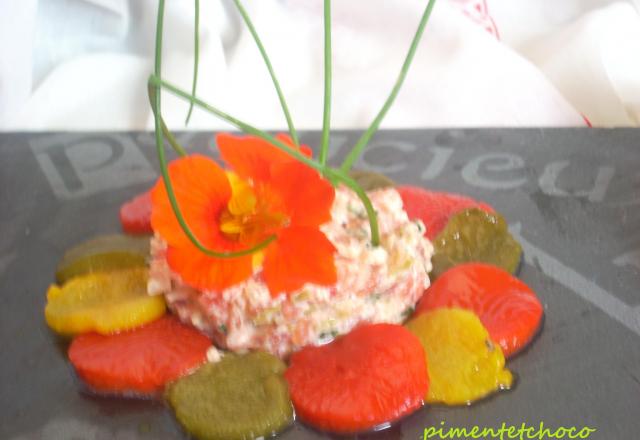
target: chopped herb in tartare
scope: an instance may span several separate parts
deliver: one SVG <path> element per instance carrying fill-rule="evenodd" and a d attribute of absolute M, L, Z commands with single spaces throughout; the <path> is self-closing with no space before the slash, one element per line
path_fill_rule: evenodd
<path fill-rule="evenodd" d="M 168 305 L 181 319 L 214 336 L 216 341 L 232 351 L 263 349 L 282 357 L 305 345 L 323 343 L 339 334 L 345 334 L 360 322 L 402 323 L 430 284 L 428 274 L 431 264 L 432 247 L 415 222 L 409 220 L 402 208 L 402 201 L 396 189 L 390 188 L 370 192 L 380 228 L 381 247 L 369 247 L 368 222 L 355 207 L 360 205 L 356 194 L 345 188 L 337 188 L 330 219 L 320 227 L 336 249 L 335 262 L 338 280 L 334 286 L 323 286 L 307 283 L 301 288 L 288 294 L 271 295 L 258 266 L 250 279 L 222 291 L 199 291 L 186 285 L 177 274 L 171 271 L 166 261 L 166 245 L 158 236 L 152 240 L 152 256 L 149 287 L 152 294 L 164 293 Z"/>

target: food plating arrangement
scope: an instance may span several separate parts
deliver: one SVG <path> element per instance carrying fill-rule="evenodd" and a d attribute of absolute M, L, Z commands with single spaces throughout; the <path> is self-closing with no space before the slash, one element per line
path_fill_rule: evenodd
<path fill-rule="evenodd" d="M 45 318 L 50 328 L 69 342 L 67 355 L 85 391 L 101 395 L 164 400 L 185 432 L 198 439 L 249 439 L 277 435 L 296 421 L 330 433 L 349 434 L 380 430 L 427 405 L 468 405 L 514 385 L 514 377 L 505 362 L 532 342 L 543 322 L 543 307 L 535 293 L 516 276 L 522 260 L 522 247 L 508 231 L 505 219 L 488 204 L 465 196 L 398 184 L 380 174 L 352 169 L 398 94 L 435 2 L 429 0 L 393 90 L 378 114 L 339 167 L 328 166 L 331 89 L 331 1 L 325 0 L 325 88 L 322 138 L 317 159 L 299 139 L 268 56 L 251 21 L 239 0 L 234 0 L 265 61 L 283 109 L 290 133 L 273 136 L 232 117 L 196 97 L 199 3 L 195 1 L 195 62 L 192 92 L 185 91 L 161 78 L 164 2 L 159 1 L 155 71 L 149 80 L 149 98 L 155 117 L 155 138 L 162 175 L 152 188 L 123 205 L 119 214 L 124 233 L 97 237 L 69 249 L 58 264 L 55 283 L 48 288 Z M 217 133 L 215 140 L 222 163 L 201 154 L 189 154 L 166 127 L 161 114 L 161 89 L 177 95 L 195 105 L 233 124 L 245 134 Z M 171 145 L 179 157 L 167 164 L 165 142 Z"/>

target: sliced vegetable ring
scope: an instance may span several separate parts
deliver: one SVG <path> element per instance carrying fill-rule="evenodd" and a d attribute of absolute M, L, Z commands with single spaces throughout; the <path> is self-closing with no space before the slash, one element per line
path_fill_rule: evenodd
<path fill-rule="evenodd" d="M 172 384 L 167 389 L 166 396 L 178 420 L 185 430 L 198 439 L 220 440 L 249 439 L 270 436 L 285 429 L 293 421 L 293 411 L 289 397 L 287 384 L 282 375 L 286 367 L 281 360 L 265 352 L 255 352 L 244 355 L 227 354 L 217 363 L 204 365 L 191 375 L 183 378 Z"/>
<path fill-rule="evenodd" d="M 297 414 L 301 419 L 317 428 L 334 432 L 351 433 L 371 429 L 383 423 L 392 422 L 420 407 L 429 387 L 425 355 L 419 340 L 402 326 L 387 324 L 366 324 L 358 327 L 348 334 L 322 346 L 309 346 L 291 355 L 290 366 L 285 375 L 290 387 L 292 400 Z"/>
<path fill-rule="evenodd" d="M 95 333 L 82 334 L 74 339 L 68 351 L 69 358 L 80 378 L 95 391 L 107 393 L 127 394 L 132 393 L 153 394 L 161 391 L 166 383 L 176 379 L 205 362 L 207 350 L 211 345 L 210 340 L 197 330 L 181 323 L 174 317 L 167 316 L 137 329 L 113 335 L 102 335 Z"/>
<path fill-rule="evenodd" d="M 484 262 L 500 267 L 511 273 L 515 273 L 520 263 L 522 249 L 520 245 L 508 231 L 506 222 L 502 216 L 496 212 L 492 213 L 476 208 L 469 208 L 451 217 L 444 230 L 438 234 L 433 242 L 434 248 L 434 253 L 432 261 L 433 267 L 431 274 L 436 278 L 452 267 L 467 262 Z"/>
<path fill-rule="evenodd" d="M 438 234 L 443 230 L 452 216 L 468 208 L 476 207 L 490 213 L 494 211 L 492 207 L 487 204 L 462 195 L 452 193 L 433 191 L 424 188 L 406 185 L 397 187 L 403 201 L 404 208 L 411 220 L 419 219 L 423 222 L 426 228 L 425 235 L 429 240 L 433 241 Z"/>
<path fill-rule="evenodd" d="M 521 350 L 530 342 L 538 330 L 542 320 L 543 308 L 535 293 L 523 282 L 502 269 L 491 265 L 478 263 L 466 263 L 448 270 L 435 281 L 426 291 L 416 309 L 416 314 L 442 307 L 451 308 L 461 308 L 473 311 L 487 329 L 492 340 L 500 345 L 505 356 L 509 357 Z"/>
<path fill-rule="evenodd" d="M 160 296 L 148 296 L 147 291 L 147 268 L 135 268 L 109 272 L 93 273 L 75 278 L 60 287 L 52 284 L 47 292 L 47 304 L 45 308 L 45 317 L 48 324 L 57 333 L 69 335 L 93 331 L 103 334 L 108 334 L 130 329 L 152 321 L 163 315 L 166 309 L 164 298 Z"/>
<path fill-rule="evenodd" d="M 348 175 L 355 180 L 365 191 L 371 191 L 395 186 L 395 182 L 383 174 L 372 171 L 362 170 L 351 170 Z"/>
<path fill-rule="evenodd" d="M 144 267 L 149 253 L 149 238 L 133 237 L 120 234 L 112 234 L 97 237 L 79 244 L 66 251 L 56 270 L 56 279 L 58 283 L 62 284 L 74 277 L 91 273 L 136 267 Z"/>
<path fill-rule="evenodd" d="M 504 368 L 505 360 L 499 345 L 493 343 L 479 319 L 470 311 L 459 309 L 437 309 L 420 315 L 407 323 L 408 329 L 420 339 L 429 360 L 428 371 L 429 369 L 430 384 L 426 400 L 431 403 L 443 403 L 451 405 L 469 404 L 488 395 L 497 390 L 509 388 L 513 380 L 510 371 Z"/>
<path fill-rule="evenodd" d="M 152 234 L 153 230 L 151 226 L 151 213 L 152 209 L 151 192 L 150 190 L 136 196 L 121 206 L 119 216 L 123 230 L 130 234 Z"/>

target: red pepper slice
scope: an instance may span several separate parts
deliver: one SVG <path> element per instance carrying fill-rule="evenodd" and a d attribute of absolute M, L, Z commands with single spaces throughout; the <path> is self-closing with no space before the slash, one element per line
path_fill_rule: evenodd
<path fill-rule="evenodd" d="M 160 392 L 167 382 L 175 380 L 205 362 L 207 349 L 211 346 L 211 341 L 204 335 L 195 329 L 181 323 L 173 316 L 166 316 L 151 323 L 133 330 L 111 335 L 102 335 L 95 333 L 86 333 L 75 338 L 71 344 L 68 353 L 69 358 L 80 378 L 95 391 L 110 394 L 139 394 L 148 395 Z"/>
<path fill-rule="evenodd" d="M 386 422 L 392 422 L 412 412 L 421 406 L 429 385 L 425 353 L 418 338 L 403 326 L 388 324 L 365 324 L 323 346 L 308 346 L 291 356 L 290 366 L 284 375 L 289 384 L 291 397 L 297 414 L 301 419 L 319 429 L 342 433 L 352 433 L 371 429 Z"/>
<path fill-rule="evenodd" d="M 133 234 L 149 234 L 153 233 L 151 225 L 151 211 L 152 209 L 151 194 L 150 190 L 136 196 L 132 199 L 122 205 L 120 209 L 119 215 L 123 230 L 128 233 Z"/>
<path fill-rule="evenodd" d="M 444 228 L 448 222 L 451 216 L 468 208 L 476 207 L 491 213 L 495 210 L 486 203 L 480 202 L 468 197 L 452 193 L 433 191 L 418 187 L 408 185 L 396 187 L 403 201 L 404 208 L 411 220 L 418 219 L 422 221 L 426 227 L 425 236 L 432 241 Z"/>

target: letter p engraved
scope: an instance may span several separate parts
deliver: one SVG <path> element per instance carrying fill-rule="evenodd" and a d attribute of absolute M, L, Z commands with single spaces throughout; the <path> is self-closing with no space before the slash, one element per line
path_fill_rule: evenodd
<path fill-rule="evenodd" d="M 127 135 L 85 135 L 65 134 L 38 138 L 30 142 L 30 146 L 56 197 L 60 199 L 75 199 L 110 190 L 122 188 L 135 184 L 151 181 L 157 176 L 154 170 L 132 140 Z"/>

